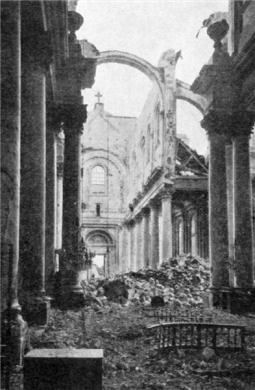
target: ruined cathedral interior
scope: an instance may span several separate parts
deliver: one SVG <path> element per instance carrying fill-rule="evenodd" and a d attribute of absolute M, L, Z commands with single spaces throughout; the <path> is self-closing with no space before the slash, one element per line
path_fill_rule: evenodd
<path fill-rule="evenodd" d="M 31 378 L 32 373 L 52 358 L 48 349 L 31 348 L 30 334 L 35 326 L 42 332 L 52 320 L 52 310 L 80 309 L 86 300 L 86 286 L 92 280 L 123 281 L 126 275 L 158 271 L 162 266 L 181 263 L 188 257 L 208 268 L 209 282 L 206 301 L 209 309 L 217 308 L 230 313 L 255 312 L 254 264 L 255 259 L 255 136 L 253 132 L 255 121 L 255 2 L 229 0 L 228 12 L 216 12 L 203 22 L 212 47 L 211 56 L 190 85 L 175 76 L 181 54 L 170 48 L 162 53 L 153 65 L 145 59 L 134 54 L 117 50 L 101 51 L 86 39 L 77 39 L 77 33 L 85 19 L 77 10 L 77 1 L 60 0 L 22 1 L 1 1 L 1 309 L 3 389 L 18 389 L 11 380 L 14 367 L 20 367 L 25 389 L 102 389 L 102 348 L 79 348 L 77 358 L 87 374 L 76 374 L 82 384 L 64 387 L 62 382 L 44 382 L 43 375 Z M 98 68 L 111 62 L 134 68 L 150 79 L 151 89 L 138 116 L 122 116 L 106 109 L 108 96 L 98 91 L 94 97 L 94 106 L 87 108 L 86 90 L 93 88 Z M 202 155 L 190 145 L 189 139 L 179 131 L 177 109 L 178 101 L 184 101 L 199 111 L 203 128 L 208 141 L 208 154 Z M 75 354 L 59 348 L 54 357 L 54 371 L 63 357 L 74 358 Z"/>

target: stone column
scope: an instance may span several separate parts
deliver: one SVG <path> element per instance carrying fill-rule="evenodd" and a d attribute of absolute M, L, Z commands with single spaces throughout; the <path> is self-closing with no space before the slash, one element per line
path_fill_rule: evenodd
<path fill-rule="evenodd" d="M 21 8 L 21 1 L 2 1 L 1 6 L 1 117 L 1 318 L 2 322 L 1 331 L 1 340 L 2 344 L 6 344 L 6 351 L 7 357 L 6 361 L 8 372 L 11 366 L 22 365 L 23 361 L 24 346 L 26 341 L 27 325 L 21 315 L 21 309 L 18 299 L 19 250 L 20 218 L 20 161 L 21 131 Z M 7 385 L 9 389 L 9 382 Z"/>
<path fill-rule="evenodd" d="M 160 205 L 158 201 L 153 199 L 150 203 L 150 216 L 151 225 L 150 223 L 151 232 L 150 230 L 151 244 L 151 267 L 155 269 L 159 263 L 159 227 L 158 223 L 159 205 Z"/>
<path fill-rule="evenodd" d="M 183 255 L 184 253 L 184 223 L 183 212 L 179 219 L 178 226 L 178 237 L 179 249 L 178 253 L 179 255 Z"/>
<path fill-rule="evenodd" d="M 137 269 L 137 223 L 135 219 L 134 220 L 133 224 L 132 241 L 132 259 L 133 271 L 136 271 Z"/>
<path fill-rule="evenodd" d="M 2 19 L 1 32 L 1 46 L 2 50 L 1 65 L 1 171 L 1 267 L 2 295 L 1 310 L 10 307 L 15 310 L 20 308 L 18 301 L 18 277 L 19 255 L 20 201 L 20 148 L 21 126 L 21 86 L 20 82 L 21 78 L 21 32 L 20 1 L 13 1 L 11 2 L 3 2 L 1 6 L 1 15 Z"/>
<path fill-rule="evenodd" d="M 63 147 L 64 141 L 63 137 L 58 136 L 57 139 L 57 146 L 58 150 L 57 155 L 58 153 L 57 160 L 57 171 L 56 206 L 56 246 L 57 252 L 56 250 L 55 265 L 55 272 L 59 271 L 59 260 L 60 258 L 59 253 L 61 252 L 62 244 L 62 233 L 63 211 L 63 157 L 62 153 L 64 149 Z"/>
<path fill-rule="evenodd" d="M 143 240 L 142 233 L 142 215 L 140 214 L 135 217 L 136 223 L 136 270 L 138 270 L 142 268 L 142 238 Z"/>
<path fill-rule="evenodd" d="M 24 302 L 29 303 L 23 307 L 29 310 L 27 317 L 32 316 L 32 320 L 43 323 L 47 320 L 46 315 L 44 296 L 45 296 L 45 243 L 46 191 L 46 72 L 50 55 L 50 49 L 48 46 L 48 35 L 42 31 L 37 31 L 40 36 L 40 42 L 36 46 L 34 37 L 30 37 L 31 30 L 27 31 L 25 29 L 22 50 L 22 110 L 21 123 L 22 127 L 21 134 L 21 201 L 20 223 L 21 225 L 20 244 L 21 274 L 22 278 L 21 284 Z M 38 305 L 38 313 L 30 306 L 31 298 L 36 298 Z"/>
<path fill-rule="evenodd" d="M 123 226 L 121 226 L 119 232 L 119 252 L 118 250 L 119 256 L 117 257 L 119 257 L 118 261 L 119 267 L 118 272 L 121 272 L 122 271 L 123 263 Z"/>
<path fill-rule="evenodd" d="M 46 233 L 45 256 L 45 282 L 46 290 L 49 295 L 52 295 L 53 291 L 55 264 L 55 252 L 57 241 L 56 233 L 57 215 L 57 153 L 56 134 L 60 127 L 60 123 L 54 120 L 53 113 L 55 107 L 47 107 L 47 117 L 46 140 Z"/>
<path fill-rule="evenodd" d="M 234 215 L 235 215 L 234 208 L 234 182 L 233 159 L 233 145 L 231 137 L 227 137 L 225 148 L 226 166 L 227 193 L 227 200 L 228 222 L 228 248 L 230 265 L 229 274 L 229 282 L 231 287 L 234 287 L 236 284 L 234 266 L 234 262 L 235 252 L 234 248 L 235 244 L 235 229 L 234 224 L 235 226 Z"/>
<path fill-rule="evenodd" d="M 125 272 L 129 272 L 130 271 L 131 261 L 131 243 L 130 237 L 131 239 L 130 228 L 130 223 L 128 220 L 127 224 L 127 228 L 126 243 L 127 246 L 126 251 L 127 264 L 126 262 L 126 268 Z"/>
<path fill-rule="evenodd" d="M 190 222 L 191 236 L 191 254 L 192 256 L 196 256 L 198 251 L 198 247 L 197 243 L 198 239 L 197 230 L 197 213 L 195 212 L 193 212 L 191 216 Z"/>
<path fill-rule="evenodd" d="M 79 274 L 81 267 L 79 252 L 80 244 L 80 217 L 81 213 L 80 194 L 80 160 L 81 147 L 80 140 L 83 124 L 86 119 L 86 106 L 81 104 L 67 104 L 62 107 L 62 111 L 65 137 L 64 156 L 63 183 L 63 225 L 62 242 L 64 255 L 61 261 L 60 267 L 63 279 L 63 292 L 69 294 L 72 292 L 82 293 L 82 290 L 80 285 Z"/>
<path fill-rule="evenodd" d="M 240 116 L 234 117 L 234 123 L 236 123 L 237 135 L 234 139 L 234 193 L 235 215 L 235 257 L 236 279 L 237 287 L 244 288 L 251 288 L 253 285 L 253 268 L 252 245 L 252 218 L 251 195 L 250 160 L 249 149 L 249 137 L 254 120 L 249 113 L 244 113 Z"/>
<path fill-rule="evenodd" d="M 142 262 L 143 260 L 142 267 L 144 268 L 148 268 L 150 263 L 150 236 L 149 225 L 150 213 L 150 209 L 147 207 L 142 210 L 143 214 L 142 225 Z"/>
<path fill-rule="evenodd" d="M 129 247 L 130 265 L 130 270 L 133 271 L 135 270 L 135 260 L 134 262 L 135 256 L 135 224 L 133 220 L 132 219 L 129 223 Z"/>
<path fill-rule="evenodd" d="M 123 226 L 123 257 L 121 269 L 121 272 L 126 273 L 128 269 L 128 228 L 126 222 Z"/>
<path fill-rule="evenodd" d="M 226 172 L 225 145 L 226 139 L 224 133 L 229 125 L 229 124 L 220 120 L 215 112 L 211 111 L 206 116 L 200 124 L 208 131 L 209 137 L 209 144 L 210 148 L 209 155 L 209 254 L 211 266 L 211 282 L 212 294 L 215 290 L 229 287 L 228 256 L 228 230 L 227 207 L 227 195 Z"/>
<path fill-rule="evenodd" d="M 172 250 L 172 190 L 170 189 L 164 189 L 160 196 L 161 197 L 162 217 L 162 260 L 164 261 L 168 261 L 172 256 L 173 255 Z"/>

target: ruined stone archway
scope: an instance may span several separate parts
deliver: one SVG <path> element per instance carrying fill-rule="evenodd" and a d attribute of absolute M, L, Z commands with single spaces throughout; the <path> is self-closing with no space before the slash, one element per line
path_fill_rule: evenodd
<path fill-rule="evenodd" d="M 96 229 L 91 231 L 86 235 L 85 241 L 91 246 L 98 246 L 113 245 L 113 240 L 109 233 L 103 230 Z"/>
<path fill-rule="evenodd" d="M 110 274 L 114 268 L 114 265 L 116 261 L 116 244 L 109 232 L 101 229 L 93 229 L 92 231 L 88 232 L 85 238 L 86 244 L 91 251 L 95 253 L 95 257 L 103 257 L 103 272 L 105 276 Z M 92 266 L 94 274 L 96 271 L 96 267 L 93 268 L 93 264 Z"/>
<path fill-rule="evenodd" d="M 190 86 L 189 84 L 179 80 L 176 80 L 176 98 L 182 100 L 186 101 L 193 105 L 194 106 L 204 115 L 206 111 L 208 104 L 208 102 L 206 98 L 191 91 Z"/>
<path fill-rule="evenodd" d="M 114 50 L 112 51 L 107 51 L 101 52 L 97 60 L 97 65 L 108 63 L 117 63 L 131 66 L 139 70 L 147 76 L 151 81 L 156 83 L 159 89 L 162 108 L 164 107 L 165 91 L 164 89 L 163 72 L 162 68 L 154 66 L 147 61 L 133 54 L 120 51 Z M 200 95 L 193 93 L 190 89 L 190 85 L 180 80 L 176 79 L 176 98 L 181 100 L 185 100 L 194 106 L 204 115 L 208 104 L 206 99 Z"/>
<path fill-rule="evenodd" d="M 161 106 L 164 111 L 165 107 L 165 92 L 164 75 L 163 68 L 159 67 L 156 67 L 147 61 L 142 58 L 130 53 L 116 50 L 109 50 L 101 52 L 97 57 L 97 65 L 108 63 L 117 63 L 127 65 L 137 69 L 143 73 L 153 82 L 157 85 L 160 93 Z M 208 103 L 206 98 L 191 91 L 190 85 L 180 80 L 176 79 L 176 98 L 181 100 L 185 100 L 194 106 L 204 115 L 207 107 L 208 107 Z M 82 51 L 85 51 L 82 53 L 85 57 L 87 56 L 86 49 L 87 45 L 81 45 Z M 80 43 L 84 42 L 81 39 Z"/>
<path fill-rule="evenodd" d="M 107 51 L 101 52 L 97 60 L 97 65 L 108 63 L 117 63 L 127 65 L 137 69 L 143 73 L 153 82 L 157 85 L 159 89 L 161 102 L 164 108 L 164 83 L 163 85 L 160 69 L 154 66 L 147 61 L 133 54 L 120 51 L 114 50 L 112 51 Z"/>

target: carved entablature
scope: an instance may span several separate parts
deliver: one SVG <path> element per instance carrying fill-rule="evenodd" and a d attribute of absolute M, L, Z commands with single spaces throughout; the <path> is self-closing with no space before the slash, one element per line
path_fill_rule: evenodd
<path fill-rule="evenodd" d="M 82 16 L 78 13 L 74 11 L 70 11 L 68 14 L 68 19 L 69 35 L 68 39 L 69 43 L 69 56 L 64 66 L 60 69 L 58 69 L 58 76 L 61 83 L 62 90 L 61 95 L 62 101 L 69 103 L 81 98 L 81 89 L 87 88 L 91 88 L 94 82 L 96 67 L 97 56 L 99 53 L 93 45 L 86 41 L 86 48 L 84 49 L 85 43 L 80 44 L 77 39 L 75 32 L 79 29 L 83 22 Z M 84 56 L 84 52 L 90 56 Z"/>
<path fill-rule="evenodd" d="M 227 113 L 223 110 L 222 111 L 216 110 L 211 110 L 203 119 L 201 122 L 201 126 L 207 131 L 208 135 L 217 134 L 222 135 L 227 137 L 225 138 L 230 138 L 242 135 L 246 135 L 248 136 L 252 133 L 255 117 L 255 113 L 244 110 L 242 111 L 235 111 L 231 114 Z"/>
<path fill-rule="evenodd" d="M 148 191 L 156 182 L 161 176 L 163 171 L 163 168 L 161 167 L 158 167 L 154 168 L 151 174 L 147 180 L 143 188 L 144 192 Z"/>

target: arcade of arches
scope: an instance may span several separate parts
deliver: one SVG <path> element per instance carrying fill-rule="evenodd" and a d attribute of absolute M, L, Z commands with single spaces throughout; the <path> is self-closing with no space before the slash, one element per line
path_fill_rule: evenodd
<path fill-rule="evenodd" d="M 255 104 L 254 93 L 255 82 L 254 59 L 254 2 L 239 2 L 244 6 L 236 8 L 235 1 L 230 0 L 230 14 L 227 23 L 223 14 L 209 20 L 208 34 L 214 41 L 214 52 L 209 64 L 205 65 L 191 87 L 176 79 L 175 72 L 178 55 L 172 50 L 164 52 L 157 68 L 137 57 L 121 52 L 106 52 L 101 55 L 95 47 L 87 41 L 77 42 L 76 33 L 84 19 L 75 11 L 68 11 L 68 2 L 64 0 L 34 2 L 13 0 L 1 2 L 2 73 L 1 158 L 2 186 L 1 256 L 2 310 L 10 310 L 19 330 L 23 327 L 21 312 L 29 322 L 31 317 L 44 324 L 47 320 L 48 297 L 53 294 L 54 271 L 58 265 L 61 276 L 61 297 L 65 300 L 67 296 L 80 292 L 79 275 L 82 266 L 80 249 L 81 237 L 99 255 L 108 254 L 107 273 L 120 272 L 145 266 L 156 267 L 161 262 L 178 253 L 188 252 L 209 258 L 211 265 L 211 281 L 212 303 L 218 303 L 224 293 L 230 300 L 241 292 L 247 297 L 253 297 L 254 287 L 253 273 L 254 269 L 251 185 L 251 172 L 254 176 L 254 159 L 250 167 L 249 139 L 254 125 Z M 90 114 L 82 137 L 83 126 L 87 118 L 87 111 L 82 98 L 81 89 L 92 88 L 97 66 L 106 62 L 116 62 L 130 65 L 145 73 L 154 83 L 149 103 L 138 118 L 116 117 L 104 111 L 102 103 L 98 102 Z M 176 136 L 176 99 L 183 99 L 193 104 L 203 115 L 202 125 L 209 137 L 209 173 L 206 162 L 181 139 Z M 99 132 L 97 146 L 88 146 L 90 129 L 97 130 L 106 125 L 106 132 Z M 114 137 L 115 151 L 107 148 L 107 137 Z M 119 146 L 124 131 L 126 135 L 124 151 Z M 229 31 L 227 39 L 221 33 L 229 24 Z M 128 136 L 134 127 L 138 128 L 133 137 Z M 20 347 L 17 363 L 21 363 L 22 351 Z M 85 176 L 93 181 L 86 187 Z M 63 149 L 64 157 L 57 153 L 57 148 Z M 118 188 L 118 197 L 111 196 Z"/>

